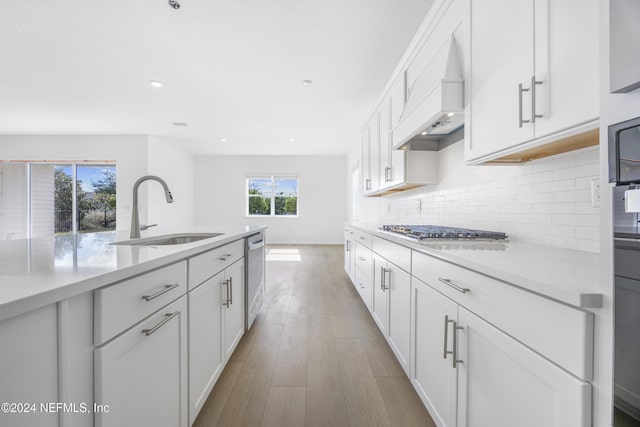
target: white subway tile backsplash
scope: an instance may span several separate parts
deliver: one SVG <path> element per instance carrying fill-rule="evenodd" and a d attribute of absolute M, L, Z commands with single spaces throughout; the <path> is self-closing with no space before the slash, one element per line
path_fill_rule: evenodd
<path fill-rule="evenodd" d="M 599 175 L 599 152 L 596 146 L 530 162 L 520 166 L 465 166 L 463 159 L 463 143 L 457 143 L 439 152 L 439 185 L 424 187 L 387 197 L 389 208 L 385 202 L 380 204 L 381 223 L 417 223 L 467 227 L 504 231 L 513 240 L 548 246 L 595 252 L 599 251 L 599 209 L 591 206 L 591 180 Z"/>

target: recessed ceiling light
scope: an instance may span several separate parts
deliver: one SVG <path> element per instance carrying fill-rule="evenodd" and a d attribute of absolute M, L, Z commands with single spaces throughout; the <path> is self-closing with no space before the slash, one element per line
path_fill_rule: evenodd
<path fill-rule="evenodd" d="M 427 135 L 427 133 L 428 132 L 425 131 L 421 132 L 421 135 Z"/>
<path fill-rule="evenodd" d="M 455 113 L 451 112 L 447 114 L 448 117 L 452 117 L 455 116 Z"/>
<path fill-rule="evenodd" d="M 175 126 L 182 127 L 187 127 L 188 125 L 188 123 L 184 122 L 173 122 L 171 123 Z"/>
<path fill-rule="evenodd" d="M 226 138 L 222 138 L 221 137 L 220 142 L 227 142 L 227 139 Z"/>
<path fill-rule="evenodd" d="M 302 82 L 303 86 L 307 87 L 311 85 L 313 82 L 310 80 L 303 80 Z"/>
<path fill-rule="evenodd" d="M 160 88 L 164 85 L 161 82 L 153 80 L 150 81 L 151 86 L 155 87 L 156 88 Z"/>
<path fill-rule="evenodd" d="M 180 8 L 180 3 L 176 0 L 168 0 L 168 3 L 171 8 L 176 9 L 176 10 Z"/>
<path fill-rule="evenodd" d="M 289 142 L 295 142 L 295 139 L 293 138 L 289 138 Z"/>

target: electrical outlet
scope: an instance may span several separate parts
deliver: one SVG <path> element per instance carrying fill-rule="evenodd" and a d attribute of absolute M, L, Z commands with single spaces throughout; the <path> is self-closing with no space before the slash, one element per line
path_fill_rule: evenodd
<path fill-rule="evenodd" d="M 591 201 L 592 207 L 599 207 L 600 205 L 600 180 L 599 178 L 595 178 L 591 180 Z"/>

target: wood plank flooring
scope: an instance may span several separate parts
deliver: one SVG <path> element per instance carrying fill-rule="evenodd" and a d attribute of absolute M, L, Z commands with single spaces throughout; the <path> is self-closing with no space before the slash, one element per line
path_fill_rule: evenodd
<path fill-rule="evenodd" d="M 196 427 L 230 427 L 234 426 L 293 427 L 428 426 L 435 426 L 370 315 L 343 270 L 343 247 L 339 245 L 271 245 L 268 249 L 265 302 L 252 328 L 243 337 L 195 422 Z"/>

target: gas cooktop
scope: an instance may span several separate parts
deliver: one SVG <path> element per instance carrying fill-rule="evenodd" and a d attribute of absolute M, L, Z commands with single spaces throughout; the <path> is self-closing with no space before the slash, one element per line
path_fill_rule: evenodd
<path fill-rule="evenodd" d="M 507 240 L 506 233 L 480 230 L 429 225 L 382 225 L 379 230 L 404 236 L 412 239 L 421 241 L 442 240 L 471 240 L 482 241 Z"/>

